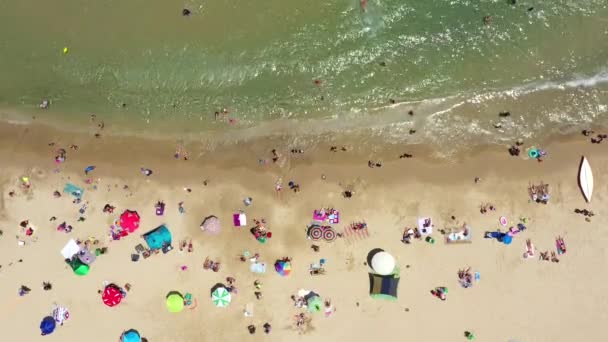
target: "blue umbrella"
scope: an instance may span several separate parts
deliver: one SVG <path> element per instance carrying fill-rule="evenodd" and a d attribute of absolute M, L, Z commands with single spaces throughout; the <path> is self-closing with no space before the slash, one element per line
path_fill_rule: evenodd
<path fill-rule="evenodd" d="M 141 338 L 139 333 L 135 330 L 134 329 L 130 329 L 122 334 L 121 338 L 121 342 L 141 342 Z"/>
<path fill-rule="evenodd" d="M 84 169 L 85 174 L 88 174 L 91 170 L 92 172 L 95 168 L 95 166 L 89 166 Z"/>
<path fill-rule="evenodd" d="M 56 327 L 56 323 L 54 318 L 50 316 L 46 316 L 48 317 L 44 317 L 40 324 L 41 335 L 46 335 L 50 334 L 54 331 Z"/>
<path fill-rule="evenodd" d="M 507 245 L 509 245 L 512 241 L 512 237 L 509 235 L 505 235 L 502 239 L 498 240 L 500 241 Z"/>

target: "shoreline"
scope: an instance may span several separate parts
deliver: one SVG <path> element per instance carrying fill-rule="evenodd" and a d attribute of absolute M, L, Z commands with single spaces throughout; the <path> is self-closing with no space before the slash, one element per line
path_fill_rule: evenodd
<path fill-rule="evenodd" d="M 601 286 L 607 276 L 594 271 L 606 267 L 605 196 L 605 171 L 608 167 L 604 144 L 592 144 L 583 136 L 556 139 L 542 147 L 550 153 L 543 163 L 510 157 L 503 147 L 486 147 L 460 160 L 439 160 L 416 155 L 411 159 L 398 159 L 396 145 L 376 152 L 361 147 L 344 152 L 329 152 L 327 146 L 292 155 L 286 146 L 278 151 L 285 155 L 276 164 L 258 165 L 258 158 L 271 159 L 270 149 L 278 147 L 279 140 L 222 147 L 211 151 L 188 144 L 189 161 L 173 159 L 176 141 L 153 141 L 130 137 L 95 138 L 92 134 L 68 134 L 39 125 L 13 126 L 0 123 L 0 156 L 5 162 L 1 179 L 0 227 L 6 232 L 0 240 L 0 294 L 1 303 L 12 303 L 7 336 L 35 339 L 38 321 L 55 301 L 69 307 L 72 318 L 48 338 L 52 341 L 72 340 L 92 329 L 91 313 L 106 322 L 109 328 L 95 331 L 97 341 L 113 340 L 125 329 L 136 328 L 152 342 L 258 339 L 273 341 L 350 339 L 356 342 L 378 337 L 393 341 L 396 337 L 429 342 L 458 340 L 466 329 L 474 331 L 479 340 L 565 341 L 584 333 L 590 341 L 606 337 L 599 323 L 608 318 Z M 365 220 L 370 227 L 370 238 L 359 240 L 339 239 L 331 244 L 322 243 L 320 254 L 312 251 L 303 230 L 310 221 L 310 210 L 327 205 L 339 208 L 344 223 L 336 226 L 340 230 L 351 221 Z M 368 296 L 366 252 L 379 246 L 391 252 L 398 261 L 402 278 L 397 302 L 376 301 Z M 473 244 L 455 246 L 416 241 L 410 246 L 399 242 L 404 226 L 414 226 L 417 216 L 432 216 L 437 230 L 468 224 L 473 227 Z M 76 278 L 66 267 L 58 252 L 68 239 L 94 236 L 109 246 L 109 254 L 99 258 L 85 278 Z M 187 237 L 195 242 L 193 254 L 175 251 L 135 263 L 128 260 L 134 246 L 144 241 L 137 236 L 163 223 L 169 226 L 176 242 Z M 291 317 L 298 312 L 288 297 L 304 287 L 331 299 L 338 311 L 331 317 L 312 316 L 312 328 L 300 336 L 293 328 Z M 118 213 L 127 208 L 140 211 L 143 226 L 139 232 L 120 241 L 108 241 L 106 234 L 114 216 L 100 212 L 106 202 L 117 206 Z M 289 277 L 279 277 L 271 268 L 265 275 L 254 275 L 235 257 L 244 251 L 259 252 L 266 263 L 287 255 L 294 259 L 294 270 Z M 482 238 L 484 231 L 499 228 L 498 217 L 503 215 L 513 222 L 523 216 L 529 218 L 529 229 L 509 247 Z M 231 213 L 244 209 L 250 219 L 265 217 L 274 236 L 270 242 L 261 246 L 246 231 L 230 227 Z M 540 251 L 552 248 L 554 237 L 563 235 L 570 250 L 557 264 L 522 258 L 524 240 L 531 238 Z M 53 199 L 52 192 L 68 181 L 82 186 L 88 178 L 94 182 L 85 186 L 85 200 L 90 203 L 85 223 L 76 222 L 78 206 L 68 198 Z M 235 276 L 240 291 L 226 310 L 213 307 L 207 297 L 208 289 L 227 276 Z M 587 155 L 597 179 L 593 202 L 586 205 L 575 181 L 581 154 Z M 161 300 L 171 289 L 192 293 L 199 300 L 197 309 L 178 314 L 168 314 Z M 115 308 L 104 307 L 96 292 L 105 280 L 134 286 L 124 302 Z M 19 248 L 13 238 L 15 227 L 25 218 L 37 226 L 37 242 Z M 529 202 L 526 186 L 542 181 L 551 184 L 552 199 L 547 206 Z M 456 270 L 468 266 L 481 273 L 483 279 L 471 289 L 458 288 Z M 220 236 L 210 236 L 199 231 L 200 220 L 209 215 L 217 215 L 224 226 Z M 306 266 L 321 257 L 328 259 L 328 275 L 311 278 Z M 75 225 L 72 234 L 58 233 L 48 219 L 52 214 Z M 272 334 L 249 337 L 245 326 L 255 324 L 259 329 L 264 322 L 272 322 Z M 443 303 L 427 293 L 436 286 L 449 286 L 449 299 Z M 201 269 L 205 257 L 222 261 L 222 269 L 218 274 Z M 594 210 L 596 215 L 590 224 L 571 211 L 580 207 Z M 264 283 L 264 299 L 255 300 L 251 284 L 258 278 Z M 165 217 L 155 217 L 152 206 L 159 199 L 168 203 Z M 28 175 L 33 185 L 28 195 L 19 191 L 19 177 Z M 57 166 L 53 159 L 57 148 L 67 149 L 67 161 Z M 483 215 L 478 212 L 480 203 L 493 203 L 499 211 Z M 32 294 L 14 299 L 20 283 L 33 289 Z M 256 308 L 253 318 L 242 317 L 242 308 L 251 302 Z M 368 168 L 367 159 L 383 158 L 382 168 Z M 301 192 L 291 192 L 285 184 L 291 179 L 301 185 Z M 55 285 L 51 292 L 42 291 L 37 284 L 49 280 Z M 278 177 L 285 187 L 279 197 L 273 189 Z M 154 170 L 152 177 L 144 177 L 139 171 L 140 166 Z M 186 214 L 179 215 L 176 203 L 185 202 Z M 254 205 L 245 208 L 241 200 L 252 196 Z M 90 164 L 98 167 L 87 176 L 82 170 Z M 343 190 L 355 191 L 352 199 L 342 198 Z M 25 266 L 7 264 L 22 257 Z M 572 329 L 563 329 L 563 319 L 572 323 Z M 17 190 L 17 197 L 8 197 L 9 190 Z M 180 265 L 188 265 L 189 271 L 179 271 Z M 69 148 L 70 143 L 78 145 L 78 152 Z M 593 312 L 592 319 L 579 312 Z M 482 177 L 477 185 L 473 177 Z"/>

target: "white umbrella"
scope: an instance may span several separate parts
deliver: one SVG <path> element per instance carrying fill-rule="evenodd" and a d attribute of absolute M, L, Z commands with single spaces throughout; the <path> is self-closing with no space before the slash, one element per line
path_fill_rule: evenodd
<path fill-rule="evenodd" d="M 382 251 L 375 254 L 372 259 L 371 264 L 372 269 L 379 275 L 388 275 L 394 272 L 395 266 L 395 260 L 393 256 L 386 252 Z"/>
<path fill-rule="evenodd" d="M 218 287 L 212 294 L 212 302 L 218 307 L 225 307 L 229 305 L 231 301 L 231 295 L 227 290 L 227 289 L 223 287 Z"/>

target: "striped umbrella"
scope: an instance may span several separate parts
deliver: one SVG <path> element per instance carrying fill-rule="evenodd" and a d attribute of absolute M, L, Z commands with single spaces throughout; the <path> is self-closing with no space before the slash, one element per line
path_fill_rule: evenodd
<path fill-rule="evenodd" d="M 212 293 L 212 301 L 216 307 L 226 307 L 230 304 L 231 300 L 231 295 L 227 290 L 227 289 L 223 287 L 219 287 L 214 291 Z"/>

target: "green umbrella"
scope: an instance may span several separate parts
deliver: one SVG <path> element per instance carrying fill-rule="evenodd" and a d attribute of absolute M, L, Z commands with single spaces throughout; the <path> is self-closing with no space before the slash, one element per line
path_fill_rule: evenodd
<path fill-rule="evenodd" d="M 312 312 L 320 312 L 322 308 L 323 304 L 320 297 L 318 296 L 314 296 L 310 298 L 309 298 L 307 302 L 307 306 L 309 311 Z"/>
<path fill-rule="evenodd" d="M 218 307 L 224 307 L 228 306 L 231 301 L 231 294 L 224 287 L 220 287 L 218 288 L 212 292 L 212 302 Z"/>
<path fill-rule="evenodd" d="M 181 312 L 184 308 L 184 299 L 182 295 L 178 292 L 172 292 L 167 295 L 166 300 L 166 304 L 168 311 L 174 313 Z"/>
<path fill-rule="evenodd" d="M 81 263 L 79 263 L 72 266 L 75 274 L 81 276 L 85 275 L 89 273 L 90 268 L 88 265 Z"/>

